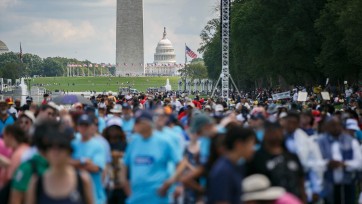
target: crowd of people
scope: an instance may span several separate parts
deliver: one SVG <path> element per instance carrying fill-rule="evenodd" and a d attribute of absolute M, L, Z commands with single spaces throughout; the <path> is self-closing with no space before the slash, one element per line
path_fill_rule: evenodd
<path fill-rule="evenodd" d="M 26 104 L 21 104 L 19 99 L 8 98 L 0 103 L 0 203 L 18 204 L 29 203 L 49 204 L 53 203 L 64 204 L 118 204 L 122 203 L 137 204 L 203 204 L 237 204 L 241 203 L 254 204 L 291 204 L 308 203 L 345 204 L 362 203 L 362 137 L 361 96 L 357 90 L 352 90 L 347 96 L 325 101 L 318 97 L 318 93 L 310 96 L 306 102 L 301 102 L 291 99 L 275 101 L 262 92 L 252 97 L 247 95 L 233 95 L 231 100 L 195 97 L 190 99 L 187 95 L 170 92 L 166 93 L 145 93 L 114 96 L 112 93 L 90 97 L 91 105 L 77 103 L 70 105 L 55 104 L 49 95 L 45 95 L 42 104 L 35 104 L 30 96 L 26 98 Z"/>

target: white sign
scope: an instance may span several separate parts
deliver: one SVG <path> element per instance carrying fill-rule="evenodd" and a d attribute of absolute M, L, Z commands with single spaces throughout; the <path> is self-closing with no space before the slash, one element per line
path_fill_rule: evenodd
<path fill-rule="evenodd" d="M 286 91 L 288 92 L 276 93 L 278 94 L 272 94 L 272 96 L 273 100 L 277 100 L 286 99 L 290 98 L 290 91 Z"/>
<path fill-rule="evenodd" d="M 329 92 L 321 92 L 322 99 L 327 101 L 328 100 L 332 99 L 331 98 Z"/>
<path fill-rule="evenodd" d="M 308 96 L 307 92 L 303 92 L 299 91 L 298 93 L 298 97 L 297 101 L 303 102 L 307 101 L 307 96 Z"/>

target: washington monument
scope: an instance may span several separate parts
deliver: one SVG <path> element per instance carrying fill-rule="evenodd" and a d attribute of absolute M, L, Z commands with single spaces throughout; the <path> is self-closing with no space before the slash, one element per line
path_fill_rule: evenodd
<path fill-rule="evenodd" d="M 116 42 L 116 75 L 142 75 L 144 72 L 144 50 L 143 27 L 143 0 L 117 0 L 117 19 Z"/>

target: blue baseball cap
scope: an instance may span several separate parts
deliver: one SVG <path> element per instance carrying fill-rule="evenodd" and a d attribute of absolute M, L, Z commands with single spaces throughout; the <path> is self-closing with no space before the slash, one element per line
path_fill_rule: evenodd
<path fill-rule="evenodd" d="M 89 125 L 93 124 L 94 118 L 91 116 L 86 114 L 82 114 L 84 115 L 81 115 L 77 122 L 78 125 L 82 124 Z"/>

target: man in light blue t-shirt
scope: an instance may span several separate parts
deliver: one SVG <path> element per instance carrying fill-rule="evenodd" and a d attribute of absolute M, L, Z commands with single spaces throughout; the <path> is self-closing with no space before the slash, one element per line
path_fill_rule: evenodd
<path fill-rule="evenodd" d="M 106 204 L 106 196 L 105 191 L 102 184 L 102 171 L 104 170 L 106 163 L 106 152 L 104 146 L 100 145 L 98 141 L 93 137 L 95 133 L 96 128 L 94 122 L 94 117 L 84 114 L 79 118 L 78 123 L 78 130 L 81 136 L 81 139 L 74 139 L 72 142 L 73 153 L 72 157 L 73 159 L 72 164 L 77 168 L 89 172 L 92 179 L 93 185 L 93 194 L 95 198 L 95 204 Z"/>
<path fill-rule="evenodd" d="M 153 130 L 153 118 L 151 114 L 147 112 L 138 112 L 136 115 L 136 120 L 134 130 L 135 134 L 132 135 L 132 141 L 127 148 L 124 159 L 125 168 L 123 172 L 123 178 L 127 178 L 126 172 L 129 171 L 129 184 L 130 190 L 127 188 L 128 184 L 126 184 L 126 193 L 130 194 L 127 203 L 132 204 L 141 204 L 145 203 L 154 204 L 159 204 L 168 203 L 167 193 L 168 185 L 165 185 L 171 177 L 168 169 L 168 165 L 170 162 L 176 164 L 180 163 L 180 159 L 169 140 L 166 139 L 163 134 L 157 134 L 157 132 Z"/>
<path fill-rule="evenodd" d="M 128 103 L 124 103 L 122 106 L 122 128 L 126 135 L 127 141 L 127 142 L 131 142 L 132 138 L 131 137 L 133 130 L 135 122 L 135 120 L 133 117 L 132 108 Z"/>

